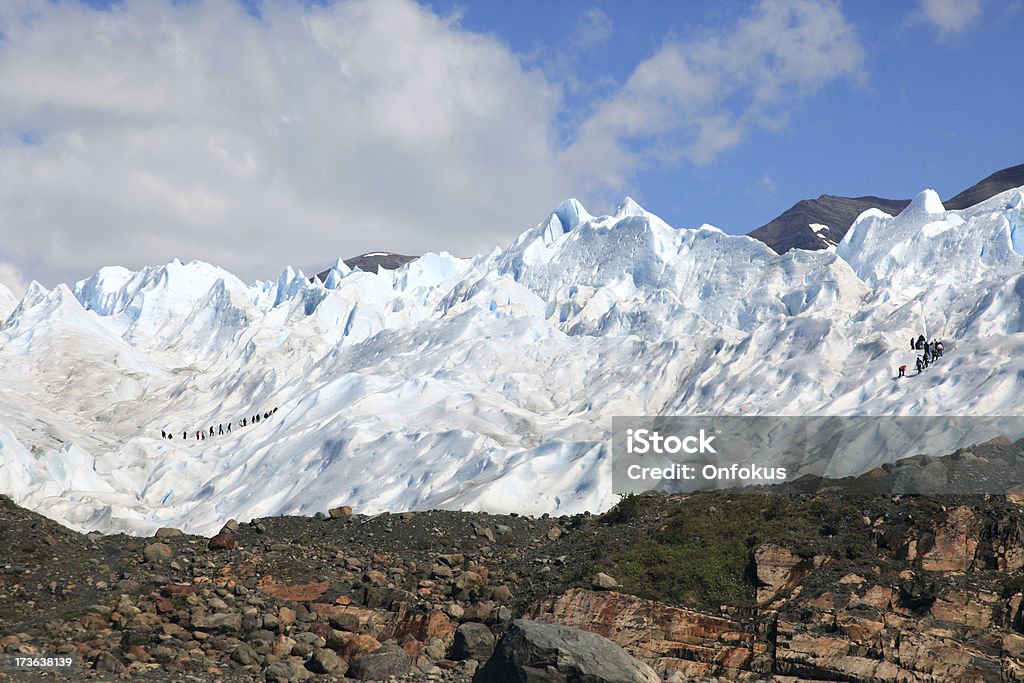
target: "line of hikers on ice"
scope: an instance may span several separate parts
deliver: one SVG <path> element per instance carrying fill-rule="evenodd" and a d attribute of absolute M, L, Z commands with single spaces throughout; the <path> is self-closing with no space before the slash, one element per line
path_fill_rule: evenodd
<path fill-rule="evenodd" d="M 208 429 L 203 429 L 199 430 L 194 433 L 195 441 L 204 440 L 209 436 L 210 438 L 221 435 L 231 434 L 232 426 L 232 422 L 218 424 L 215 428 L 212 424 Z M 245 417 L 238 421 L 237 426 L 240 428 L 255 424 L 267 419 L 278 411 L 278 406 L 272 409 L 262 413 L 257 413 L 249 417 Z M 165 429 L 161 429 L 161 438 L 168 439 L 174 439 L 174 433 Z M 182 432 L 182 439 L 186 440 L 190 437 L 187 430 Z"/>
<path fill-rule="evenodd" d="M 912 336 L 910 343 L 912 351 L 923 351 L 923 355 L 917 357 L 916 362 L 917 373 L 919 374 L 932 363 L 942 356 L 944 351 L 943 343 L 937 339 L 928 342 L 922 333 L 915 340 Z M 902 377 L 906 376 L 907 365 L 901 365 L 898 369 L 898 377 Z"/>

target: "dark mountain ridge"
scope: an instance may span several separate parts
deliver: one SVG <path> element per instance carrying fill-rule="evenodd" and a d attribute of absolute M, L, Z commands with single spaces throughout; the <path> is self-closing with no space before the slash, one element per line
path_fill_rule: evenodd
<path fill-rule="evenodd" d="M 860 214 L 869 208 L 877 208 L 894 215 L 900 212 L 910 203 L 910 199 L 888 199 L 872 196 L 866 196 L 853 198 L 830 195 L 822 195 L 815 199 L 804 199 L 771 221 L 749 233 L 750 236 L 763 242 L 781 255 L 792 249 L 818 250 L 838 244 Z M 945 208 L 953 210 L 965 209 L 1004 191 L 1024 185 L 1024 164 L 999 170 L 944 202 Z M 811 224 L 828 228 L 812 229 Z"/>
<path fill-rule="evenodd" d="M 347 259 L 343 262 L 351 269 L 359 269 L 366 272 L 377 273 L 379 268 L 387 270 L 394 270 L 419 257 L 388 252 L 370 252 Z M 325 281 L 330 270 L 325 270 L 315 275 L 321 282 Z"/>

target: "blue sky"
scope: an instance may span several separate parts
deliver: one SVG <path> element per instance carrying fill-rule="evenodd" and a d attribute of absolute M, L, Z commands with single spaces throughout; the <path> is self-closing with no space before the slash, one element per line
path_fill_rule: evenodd
<path fill-rule="evenodd" d="M 466 256 L 506 244 L 569 196 L 579 197 L 594 213 L 610 211 L 627 194 L 677 227 L 710 223 L 734 233 L 749 232 L 801 199 L 824 193 L 908 198 L 927 186 L 948 197 L 997 169 L 1024 162 L 1020 124 L 1024 4 L 1019 0 L 919 0 L 903 2 L 810 0 L 646 2 L 475 2 L 392 0 L 340 0 L 336 2 L 170 0 L 12 0 L 0 12 L 0 281 L 18 291 L 29 281 L 73 281 L 114 262 L 133 268 L 177 258 L 208 260 L 248 278 L 271 278 L 287 264 L 314 270 L 341 256 L 382 249 L 414 253 L 442 249 Z"/>
<path fill-rule="evenodd" d="M 676 226 L 710 222 L 730 232 L 748 232 L 802 199 L 824 193 L 909 198 L 928 185 L 947 198 L 999 168 L 1024 163 L 1024 136 L 1016 133 L 1024 106 L 1024 88 L 1020 87 L 1024 65 L 1019 39 L 1024 33 L 1024 4 L 1017 2 L 982 2 L 977 15 L 948 25 L 929 20 L 918 3 L 860 0 L 840 5 L 864 49 L 864 83 L 834 82 L 793 109 L 789 122 L 778 131 L 758 131 L 708 163 L 683 162 L 672 166 L 655 165 L 632 178 L 628 190 L 643 204 Z M 432 2 L 441 12 L 462 11 L 462 26 L 495 34 L 541 69 L 543 56 L 579 25 L 581 14 L 595 7 L 608 17 L 611 34 L 603 48 L 584 53 L 577 66 L 578 78 L 598 83 L 608 77 L 621 84 L 639 62 L 651 56 L 667 39 L 685 40 L 706 31 L 719 30 L 749 9 L 750 2 L 722 2 L 554 3 L 531 0 L 513 3 Z"/>

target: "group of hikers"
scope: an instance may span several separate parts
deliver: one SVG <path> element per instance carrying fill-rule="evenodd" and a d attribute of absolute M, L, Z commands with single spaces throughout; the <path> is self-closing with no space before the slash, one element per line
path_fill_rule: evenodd
<path fill-rule="evenodd" d="M 916 363 L 917 374 L 921 374 L 923 370 L 943 355 L 944 349 L 943 342 L 935 338 L 930 342 L 926 340 L 925 336 L 921 334 L 916 339 L 912 337 L 910 343 L 912 351 L 923 351 L 922 355 L 917 356 Z M 906 376 L 907 365 L 901 365 L 898 369 L 898 377 L 902 377 Z"/>
<path fill-rule="evenodd" d="M 197 441 L 204 440 L 208 437 L 231 434 L 232 426 L 233 422 L 218 424 L 216 427 L 212 425 L 208 429 L 197 430 L 194 434 Z M 262 413 L 257 413 L 251 416 L 245 417 L 237 421 L 237 426 L 240 428 L 255 424 L 267 419 L 277 412 L 278 406 L 272 409 Z M 161 429 L 161 438 L 166 439 L 174 439 L 174 433 L 165 429 Z M 181 440 L 186 440 L 190 437 L 187 430 L 182 432 Z"/>

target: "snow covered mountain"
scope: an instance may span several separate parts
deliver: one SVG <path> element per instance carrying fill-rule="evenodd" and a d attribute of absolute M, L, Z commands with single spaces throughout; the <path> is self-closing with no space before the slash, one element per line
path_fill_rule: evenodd
<path fill-rule="evenodd" d="M 926 189 L 896 217 L 872 209 L 858 219 L 835 250 L 775 252 L 761 242 L 708 227 L 673 229 L 628 198 L 613 216 L 592 216 L 572 199 L 507 247 L 470 259 L 430 253 L 393 271 L 363 272 L 338 261 L 320 282 L 288 267 L 277 280 L 247 285 L 212 264 L 174 262 L 136 272 L 110 267 L 75 285 L 48 290 L 34 283 L 0 328 L 0 493 L 75 528 L 146 533 L 166 524 L 209 534 L 229 518 L 311 513 L 345 503 L 365 512 L 439 508 L 565 513 L 608 508 L 613 502 L 608 438 L 615 415 L 667 414 L 1006 415 L 1019 413 L 1024 354 L 1024 191 L 1017 188 L 962 211 L 945 211 L 936 193 Z M 946 339 L 947 356 L 937 371 L 894 382 L 896 366 L 914 361 L 906 340 L 921 333 Z M 232 421 L 232 433 L 196 441 L 194 432 Z M 268 419 L 238 429 L 238 420 L 278 407 Z M 848 463 L 861 471 L 879 463 Z"/>

